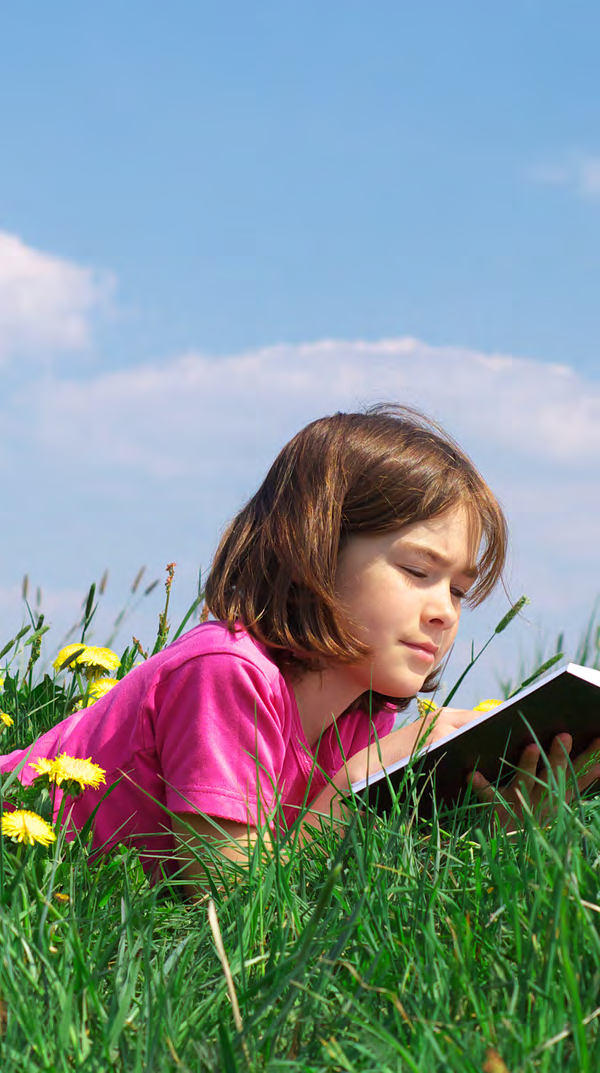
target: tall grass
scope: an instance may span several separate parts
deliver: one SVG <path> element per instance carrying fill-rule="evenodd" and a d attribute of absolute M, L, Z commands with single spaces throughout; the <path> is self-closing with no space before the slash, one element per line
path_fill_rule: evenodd
<path fill-rule="evenodd" d="M 209 896 L 195 904 L 185 901 L 175 880 L 150 887 L 134 851 L 123 847 L 106 858 L 90 860 L 88 841 L 57 842 L 49 849 L 3 844 L 0 901 L 0 1070 L 229 1071 L 446 1071 L 500 1073 L 522 1071 L 594 1071 L 600 1066 L 600 812 L 595 798 L 568 805 L 558 799 L 553 823 L 542 829 L 528 816 L 519 831 L 494 830 L 484 809 L 468 805 L 423 821 L 408 794 L 385 819 L 355 812 L 341 837 L 325 823 L 312 846 L 300 848 L 293 832 L 269 855 L 258 843 L 246 867 L 223 867 L 211 890 L 214 913 L 208 913 Z M 34 634 L 47 646 L 35 619 L 32 629 L 4 655 L 10 662 L 0 705 L 15 718 L 15 725 L 0 742 L 3 751 L 29 741 L 65 714 L 75 689 L 45 673 L 37 681 L 30 660 Z M 593 623 L 586 653 L 595 659 Z"/>

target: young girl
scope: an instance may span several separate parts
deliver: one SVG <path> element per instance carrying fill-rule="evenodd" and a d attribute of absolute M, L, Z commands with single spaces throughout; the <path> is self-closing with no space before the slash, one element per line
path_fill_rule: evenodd
<path fill-rule="evenodd" d="M 501 577 L 507 545 L 506 523 L 499 504 L 467 456 L 439 426 L 418 412 L 401 406 L 376 406 L 363 413 L 340 413 L 310 423 L 281 451 L 258 491 L 228 527 L 218 548 L 206 586 L 206 603 L 215 619 L 198 626 L 127 675 L 111 692 L 88 708 L 71 715 L 27 749 L 0 758 L 0 770 L 10 770 L 28 755 L 20 777 L 27 784 L 35 775 L 30 763 L 60 754 L 91 759 L 106 771 L 106 786 L 86 790 L 73 806 L 70 822 L 80 828 L 95 809 L 94 846 L 105 851 L 123 840 L 139 846 L 145 867 L 185 867 L 188 880 L 201 875 L 202 839 L 230 839 L 220 850 L 226 857 L 243 859 L 260 826 L 291 825 L 305 802 L 311 807 L 300 822 L 307 836 L 322 814 L 343 816 L 343 795 L 351 783 L 409 754 L 424 731 L 423 720 L 393 731 L 394 717 L 418 692 L 434 690 L 439 669 L 456 636 L 463 602 L 476 605 L 488 596 Z M 514 804 L 525 790 L 534 804 L 539 797 L 537 746 L 529 746 L 521 757 L 521 772 L 505 795 Z M 433 741 L 475 717 L 471 711 L 442 709 L 429 738 Z M 566 767 L 572 740 L 563 734 L 553 743 L 549 758 L 552 771 Z M 478 772 L 473 783 L 483 801 L 494 800 L 494 792 Z M 579 779 L 580 790 L 600 775 L 598 763 Z M 574 764 L 578 771 L 600 742 Z"/>

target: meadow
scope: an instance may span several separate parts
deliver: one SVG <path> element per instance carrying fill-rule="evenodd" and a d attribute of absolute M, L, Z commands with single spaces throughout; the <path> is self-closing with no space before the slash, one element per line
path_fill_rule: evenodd
<path fill-rule="evenodd" d="M 530 814 L 519 829 L 495 829 L 485 808 L 467 800 L 459 810 L 438 812 L 431 821 L 419 817 L 410 785 L 385 819 L 354 810 L 342 837 L 325 823 L 311 847 L 299 847 L 293 830 L 268 854 L 258 844 L 247 866 L 215 869 L 210 892 L 198 902 L 186 901 L 175 879 L 151 887 L 133 850 L 125 847 L 99 859 L 90 859 L 89 832 L 67 843 L 59 830 L 50 845 L 21 843 L 5 834 L 0 838 L 0 1069 L 4 1071 L 227 1071 L 294 1071 L 511 1073 L 597 1070 L 600 1066 L 600 799 L 587 795 L 567 806 L 557 793 L 553 822 L 540 827 Z M 64 717 L 87 687 L 79 674 L 48 669 L 58 650 L 36 610 L 21 636 L 8 640 L 0 656 L 1 752 L 23 746 Z M 177 630 L 169 628 L 168 605 L 171 573 L 154 643 L 133 642 L 121 655 L 119 675 L 194 623 L 201 611 L 200 595 Z M 569 654 L 578 662 L 599 665 L 598 630 L 593 617 L 576 653 Z M 98 595 L 92 586 L 74 640 L 87 642 Z M 535 668 L 518 668 L 514 682 L 501 683 L 505 695 Z M 17 780 L 3 777 L 2 796 L 18 795 Z M 47 809 L 49 790 L 39 791 L 36 806 Z"/>

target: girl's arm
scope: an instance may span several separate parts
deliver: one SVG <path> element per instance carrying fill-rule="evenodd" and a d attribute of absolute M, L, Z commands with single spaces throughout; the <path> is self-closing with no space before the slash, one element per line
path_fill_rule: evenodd
<path fill-rule="evenodd" d="M 195 900 L 209 892 L 209 872 L 218 882 L 218 857 L 225 858 L 224 863 L 230 862 L 247 866 L 249 856 L 259 836 L 256 827 L 229 820 L 215 817 L 213 821 L 209 818 L 192 811 L 173 815 L 172 825 L 176 843 L 174 859 L 179 873 L 183 878 L 187 895 Z M 269 833 L 263 833 L 262 838 L 266 845 L 270 845 Z"/>
<path fill-rule="evenodd" d="M 429 745 L 471 721 L 480 714 L 474 711 L 449 708 L 440 708 L 389 734 L 354 754 L 336 774 L 331 781 L 312 802 L 310 808 L 312 812 L 329 815 L 339 818 L 345 815 L 344 798 L 352 784 L 364 778 L 369 774 L 374 774 L 411 754 L 423 738 Z M 320 822 L 319 817 L 306 817 L 307 824 L 314 826 Z"/>
<path fill-rule="evenodd" d="M 429 745 L 478 717 L 480 713 L 469 710 L 449 708 L 439 708 L 392 732 L 354 754 L 332 780 L 342 793 L 347 792 L 351 784 L 379 771 L 412 754 L 419 743 Z"/>

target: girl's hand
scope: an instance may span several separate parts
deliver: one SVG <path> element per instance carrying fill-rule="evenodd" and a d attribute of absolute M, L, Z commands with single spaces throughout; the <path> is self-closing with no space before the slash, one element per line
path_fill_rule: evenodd
<path fill-rule="evenodd" d="M 521 755 L 517 773 L 508 786 L 502 790 L 496 790 L 479 770 L 471 773 L 473 789 L 481 801 L 493 806 L 496 823 L 506 827 L 516 817 L 522 819 L 523 807 L 526 802 L 541 823 L 552 817 L 553 805 L 549 789 L 550 771 L 558 783 L 558 772 L 569 768 L 568 759 L 573 745 L 571 735 L 563 733 L 553 739 L 548 755 L 548 766 L 544 762 L 539 772 L 540 750 L 536 744 L 528 745 Z M 579 755 L 573 762 L 579 792 L 584 790 L 600 777 L 600 738 L 596 738 L 587 750 Z M 576 795 L 571 776 L 567 781 L 565 798 L 568 804 Z M 512 813 L 505 807 L 511 805 Z"/>
<path fill-rule="evenodd" d="M 474 710 L 466 710 L 447 707 L 433 709 L 409 725 L 409 729 L 413 732 L 414 738 L 413 748 L 428 746 L 479 717 L 481 713 Z"/>

